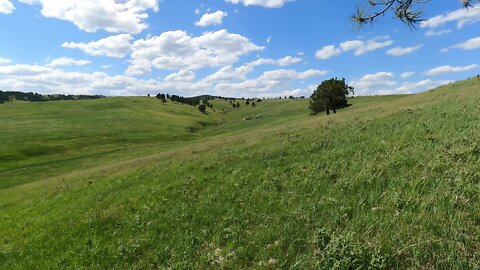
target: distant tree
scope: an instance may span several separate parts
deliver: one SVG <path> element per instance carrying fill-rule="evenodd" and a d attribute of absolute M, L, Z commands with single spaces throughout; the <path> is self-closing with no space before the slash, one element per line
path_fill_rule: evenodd
<path fill-rule="evenodd" d="M 256 106 L 255 102 L 252 102 L 251 106 L 253 107 L 257 107 Z"/>
<path fill-rule="evenodd" d="M 162 103 L 166 103 L 167 102 L 165 94 L 160 94 L 160 93 L 156 95 L 156 98 L 162 101 Z"/>
<path fill-rule="evenodd" d="M 347 99 L 347 96 L 354 93 L 354 88 L 350 86 L 345 83 L 345 79 L 332 78 L 321 83 L 314 92 L 311 96 L 310 104 L 309 107 L 313 115 L 325 111 L 326 111 L 328 116 L 331 109 L 335 114 L 338 109 L 344 108 L 349 106 Z"/>
<path fill-rule="evenodd" d="M 248 98 L 245 104 L 245 105 L 249 105 L 250 103 L 249 99 Z"/>
<path fill-rule="evenodd" d="M 234 103 L 232 103 L 232 107 L 235 108 L 236 108 L 236 104 Z"/>
<path fill-rule="evenodd" d="M 198 110 L 203 113 L 206 113 L 206 108 L 208 107 L 204 104 L 200 104 L 198 107 Z"/>
<path fill-rule="evenodd" d="M 147 94 L 147 97 L 151 97 L 151 95 L 149 94 Z"/>
<path fill-rule="evenodd" d="M 367 6 L 371 7 L 369 11 L 366 10 L 370 8 L 362 7 L 358 7 L 356 13 L 351 17 L 354 21 L 362 25 L 374 22 L 379 18 L 390 12 L 392 12 L 396 18 L 412 27 L 416 27 L 417 24 L 423 20 L 422 16 L 423 14 L 420 10 L 419 6 L 432 1 L 429 0 L 364 0 Z M 474 4 L 480 2 L 480 0 L 461 0 L 462 5 L 466 8 L 470 8 L 474 7 Z"/>
<path fill-rule="evenodd" d="M 294 96 L 291 95 L 287 98 L 291 99 L 295 99 Z"/>
<path fill-rule="evenodd" d="M 238 101 L 236 104 L 237 109 L 238 108 L 240 108 L 240 103 Z"/>
<path fill-rule="evenodd" d="M 257 99 L 257 103 L 262 102 L 262 99 Z"/>

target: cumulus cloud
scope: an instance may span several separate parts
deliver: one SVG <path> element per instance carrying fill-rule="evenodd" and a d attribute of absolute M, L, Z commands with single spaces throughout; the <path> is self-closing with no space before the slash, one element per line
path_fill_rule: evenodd
<path fill-rule="evenodd" d="M 394 89 L 387 89 L 379 92 L 379 94 L 383 95 L 400 94 L 411 94 L 420 92 L 435 88 L 444 85 L 448 84 L 453 82 L 454 81 L 444 80 L 435 80 L 427 79 L 422 81 L 414 82 L 407 82 L 403 83 L 398 87 Z"/>
<path fill-rule="evenodd" d="M 287 66 L 298 63 L 302 61 L 302 59 L 297 57 L 288 56 L 286 57 L 285 57 L 276 61 L 276 65 L 277 64 L 280 66 Z"/>
<path fill-rule="evenodd" d="M 190 82 L 194 80 L 195 78 L 195 74 L 193 71 L 187 70 L 180 70 L 179 72 L 168 75 L 165 79 L 165 81 L 170 82 Z"/>
<path fill-rule="evenodd" d="M 11 14 L 15 8 L 13 4 L 8 0 L 0 0 L 0 13 L 9 14 Z"/>
<path fill-rule="evenodd" d="M 46 17 L 55 18 L 72 22 L 80 29 L 89 32 L 95 32 L 98 30 L 103 29 L 109 32 L 120 32 L 133 34 L 137 34 L 147 28 L 146 19 L 149 17 L 147 11 L 151 10 L 155 11 L 159 11 L 158 0 L 132 0 L 128 1 L 122 0 L 71 0 L 67 1 L 49 0 L 19 0 L 28 4 L 36 4 L 41 5 L 41 14 Z"/>
<path fill-rule="evenodd" d="M 426 75 L 431 76 L 436 76 L 450 73 L 454 73 L 463 72 L 475 69 L 479 66 L 476 64 L 472 64 L 474 65 L 462 66 L 454 66 L 446 65 L 437 67 L 429 70 L 425 72 Z"/>
<path fill-rule="evenodd" d="M 223 23 L 223 19 L 229 15 L 226 12 L 218 10 L 218 11 L 212 13 L 208 13 L 204 14 L 198 22 L 196 22 L 196 25 L 202 27 L 204 27 L 212 25 L 219 25 Z"/>
<path fill-rule="evenodd" d="M 119 34 L 121 35 L 112 36 L 96 41 L 85 43 L 66 42 L 62 44 L 62 47 L 68 48 L 79 49 L 90 55 L 97 56 L 107 56 L 117 58 L 122 58 L 126 56 L 130 52 L 131 48 L 131 42 L 134 38 L 129 34 Z"/>
<path fill-rule="evenodd" d="M 340 48 L 341 47 L 343 51 L 349 51 L 353 50 L 355 53 L 355 55 L 359 55 L 389 46 L 393 44 L 393 40 L 389 40 L 389 37 L 378 37 L 365 41 L 357 40 L 347 41 L 340 44 Z"/>
<path fill-rule="evenodd" d="M 443 49 L 442 52 L 446 52 L 450 50 L 455 48 L 465 50 L 472 50 L 480 48 L 480 37 L 477 37 L 455 45 L 448 48 Z"/>
<path fill-rule="evenodd" d="M 451 33 L 452 31 L 449 29 L 445 29 L 447 30 L 439 30 L 437 31 L 433 30 L 429 30 L 424 34 L 427 36 L 431 36 L 429 37 L 435 36 L 439 36 Z"/>
<path fill-rule="evenodd" d="M 292 2 L 295 0 L 225 0 L 228 2 L 235 4 L 243 3 L 245 6 L 249 6 L 253 5 L 260 6 L 268 8 L 280 8 L 284 6 L 287 2 Z"/>
<path fill-rule="evenodd" d="M 265 47 L 257 46 L 248 39 L 238 34 L 231 34 L 225 30 L 221 30 L 214 32 L 206 32 L 199 36 L 193 37 L 184 31 L 178 30 L 163 33 L 158 36 L 137 40 L 132 44 L 132 58 L 126 74 L 144 74 L 149 72 L 154 68 L 166 70 L 194 70 L 206 67 L 218 67 L 233 64 L 242 56 L 254 51 L 261 51 Z"/>
<path fill-rule="evenodd" d="M 213 89 L 217 93 L 224 96 L 266 96 L 271 95 L 274 93 L 282 93 L 288 89 L 290 83 L 297 80 L 301 80 L 314 77 L 318 77 L 326 74 L 326 71 L 314 70 L 308 70 L 303 72 L 299 72 L 291 69 L 282 69 L 278 70 L 265 71 L 263 74 L 255 78 L 234 82 L 222 82 L 215 85 Z"/>
<path fill-rule="evenodd" d="M 393 41 L 386 36 L 381 36 L 383 37 L 378 37 L 364 41 L 362 40 L 351 40 L 340 43 L 338 47 L 334 45 L 328 45 L 322 48 L 316 52 L 316 59 L 323 60 L 338 56 L 344 52 L 351 51 L 357 56 L 389 46 L 393 44 Z"/>
<path fill-rule="evenodd" d="M 51 69 L 47 67 L 36 65 L 28 65 L 18 64 L 16 65 L 0 66 L 0 75 L 21 75 L 19 76 L 32 75 L 45 73 L 51 71 Z"/>
<path fill-rule="evenodd" d="M 323 60 L 328 59 L 333 57 L 338 56 L 342 53 L 342 50 L 341 49 L 336 47 L 333 45 L 328 45 L 316 51 L 316 58 L 320 60 Z"/>
<path fill-rule="evenodd" d="M 393 56 L 401 56 L 412 53 L 423 47 L 423 45 L 417 45 L 417 46 L 402 48 L 404 47 L 396 47 L 391 49 L 386 52 L 386 54 Z"/>
<path fill-rule="evenodd" d="M 0 57 L 0 65 L 8 64 L 12 62 L 12 60 L 10 59 Z"/>
<path fill-rule="evenodd" d="M 143 80 L 124 75 L 111 76 L 103 72 L 69 72 L 59 69 L 45 66 L 31 65 L 13 65 L 9 66 L 0 66 L 0 89 L 27 91 L 32 91 L 44 93 L 94 94 L 113 95 L 143 95 L 157 92 L 167 89 L 175 93 L 189 96 L 207 93 L 226 96 L 265 96 L 274 94 L 292 92 L 297 90 L 289 90 L 290 83 L 294 81 L 317 77 L 323 75 L 327 71 L 313 70 L 308 70 L 300 72 L 289 69 L 272 70 L 264 72 L 258 77 L 237 81 L 235 79 L 218 82 L 211 80 L 203 79 L 195 81 L 195 72 L 188 70 L 181 70 L 166 76 L 165 80 L 153 79 Z"/>
<path fill-rule="evenodd" d="M 383 71 L 371 74 L 367 74 L 357 80 L 352 81 L 350 84 L 355 88 L 355 92 L 360 95 L 369 95 L 374 94 L 378 91 L 386 88 L 390 88 L 398 84 L 394 79 L 394 74 L 390 72 Z"/>
<path fill-rule="evenodd" d="M 423 28 L 437 28 L 446 24 L 450 22 L 457 22 L 457 28 L 460 29 L 470 24 L 480 21 L 480 5 L 476 5 L 475 7 L 466 9 L 464 8 L 460 9 L 441 15 L 436 16 L 429 19 L 421 22 L 420 26 Z"/>
<path fill-rule="evenodd" d="M 415 76 L 415 72 L 405 72 L 401 74 L 400 77 L 404 79 L 412 77 L 414 74 Z"/>
<path fill-rule="evenodd" d="M 91 61 L 87 60 L 76 60 L 71 58 L 61 57 L 62 58 L 57 58 L 51 61 L 47 66 L 53 67 L 60 66 L 80 66 L 87 65 L 91 63 Z"/>
<path fill-rule="evenodd" d="M 303 59 L 299 58 L 290 56 L 285 57 L 277 60 L 271 59 L 267 59 L 261 58 L 255 61 L 247 63 L 243 65 L 236 68 L 230 65 L 223 67 L 219 70 L 203 79 L 204 82 L 231 82 L 245 80 L 247 79 L 247 75 L 253 71 L 255 67 L 263 65 L 275 65 L 283 67 L 297 63 Z M 320 72 L 327 73 L 326 71 L 322 71 Z"/>
<path fill-rule="evenodd" d="M 366 75 L 357 80 L 352 81 L 349 84 L 355 87 L 356 94 L 363 95 L 381 95 L 404 94 L 411 94 L 420 92 L 450 83 L 452 81 L 440 80 L 431 80 L 431 79 L 414 82 L 405 82 L 401 83 L 395 80 L 395 75 L 390 72 L 383 71 L 381 72 Z M 402 74 L 401 78 L 407 78 L 414 74 L 410 72 Z"/>

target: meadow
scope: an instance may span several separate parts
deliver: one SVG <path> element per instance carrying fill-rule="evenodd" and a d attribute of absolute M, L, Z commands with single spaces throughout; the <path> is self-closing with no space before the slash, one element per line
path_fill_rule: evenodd
<path fill-rule="evenodd" d="M 38 103 L 14 102 L 0 105 L 0 255 L 0 268 L 5 269 L 480 269 L 480 80 L 473 78 L 415 95 L 356 97 L 349 100 L 353 106 L 330 115 L 309 116 L 308 100 L 267 100 L 236 109 L 224 100 L 212 100 L 213 108 L 202 114 L 194 107 L 169 102 L 165 105 L 153 98 L 136 97 Z"/>

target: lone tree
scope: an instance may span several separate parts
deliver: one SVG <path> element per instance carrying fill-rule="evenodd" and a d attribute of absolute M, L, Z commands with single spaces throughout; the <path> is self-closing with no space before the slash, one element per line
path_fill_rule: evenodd
<path fill-rule="evenodd" d="M 422 17 L 423 13 L 419 10 L 419 6 L 432 1 L 430 0 L 364 0 L 369 4 L 365 5 L 371 8 L 363 7 L 358 7 L 356 13 L 351 17 L 354 21 L 362 25 L 374 22 L 380 17 L 388 13 L 392 12 L 396 18 L 409 25 L 410 27 L 415 28 L 419 22 L 423 21 Z M 474 7 L 475 3 L 480 3 L 480 0 L 461 0 L 462 5 L 466 8 Z"/>
<path fill-rule="evenodd" d="M 354 88 L 346 84 L 345 79 L 332 78 L 332 79 L 324 81 L 320 84 L 311 96 L 310 104 L 309 107 L 313 114 L 317 114 L 324 111 L 329 115 L 331 109 L 335 114 L 338 109 L 344 108 L 349 106 L 347 99 L 348 94 L 354 94 Z"/>
<path fill-rule="evenodd" d="M 198 106 L 198 110 L 203 113 L 206 113 L 206 108 L 208 107 L 204 104 L 202 104 Z"/>

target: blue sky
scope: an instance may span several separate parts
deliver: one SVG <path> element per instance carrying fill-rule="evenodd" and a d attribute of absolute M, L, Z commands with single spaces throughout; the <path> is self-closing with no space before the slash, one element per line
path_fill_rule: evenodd
<path fill-rule="evenodd" d="M 334 77 L 344 77 L 356 90 L 356 95 L 371 95 L 421 92 L 433 87 L 480 74 L 480 7 L 464 10 L 457 0 L 434 1 L 421 6 L 426 20 L 413 30 L 387 15 L 377 23 L 359 28 L 349 18 L 357 6 L 367 1 L 257 0 L 213 0 L 209 1 L 187 0 L 72 0 L 68 1 L 48 0 L 0 0 L 0 89 L 46 93 L 99 94 L 110 95 L 143 95 L 165 92 L 190 96 L 204 93 L 227 96 L 264 97 L 291 95 L 309 95 L 321 81 Z"/>

